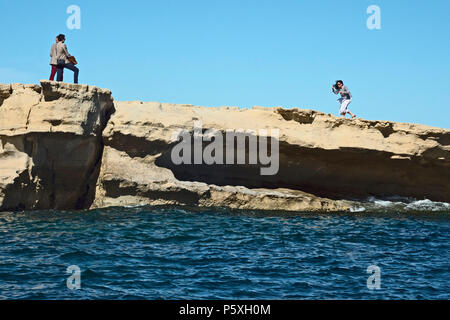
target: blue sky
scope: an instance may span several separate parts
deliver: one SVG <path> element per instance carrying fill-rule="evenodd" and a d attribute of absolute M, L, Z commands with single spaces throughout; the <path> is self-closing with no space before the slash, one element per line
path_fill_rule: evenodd
<path fill-rule="evenodd" d="M 357 116 L 370 119 L 421 123 L 450 129 L 450 0 L 423 1 L 419 0 L 322 0 L 318 1 L 290 0 L 271 1 L 261 0 L 217 0 L 89 1 L 48 1 L 0 0 L 2 43 L 0 54 L 0 83 L 20 82 L 35 83 L 50 76 L 49 51 L 57 33 L 66 33 L 69 52 L 78 58 L 80 71 L 80 82 L 111 89 L 116 100 L 132 100 L 155 101 L 211 106 L 231 106 L 250 107 L 254 105 L 310 108 L 337 115 L 339 107 L 336 96 L 331 93 L 331 83 L 341 78 L 352 92 L 354 98 L 350 108 Z M 81 7 L 81 30 L 70 30 L 66 27 L 67 7 L 72 4 Z M 367 7 L 374 4 L 381 8 L 381 30 L 370 30 L 366 27 Z M 65 70 L 65 81 L 73 81 L 72 71 Z"/>

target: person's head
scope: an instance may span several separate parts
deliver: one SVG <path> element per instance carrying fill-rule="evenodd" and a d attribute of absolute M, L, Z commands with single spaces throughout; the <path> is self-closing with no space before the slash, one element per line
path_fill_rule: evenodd
<path fill-rule="evenodd" d="M 59 40 L 58 39 L 58 35 L 56 38 L 56 42 L 57 44 Z"/>
<path fill-rule="evenodd" d="M 58 41 L 60 42 L 64 42 L 65 40 L 65 35 L 63 34 L 59 34 L 57 37 Z"/>
<path fill-rule="evenodd" d="M 335 88 L 341 89 L 343 86 L 344 85 L 342 80 L 337 80 L 335 86 L 337 87 Z"/>

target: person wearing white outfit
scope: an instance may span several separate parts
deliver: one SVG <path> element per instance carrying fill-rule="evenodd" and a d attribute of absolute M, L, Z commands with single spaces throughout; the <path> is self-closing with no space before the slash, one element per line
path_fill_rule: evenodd
<path fill-rule="evenodd" d="M 354 114 L 349 110 L 348 111 L 348 106 L 352 101 L 352 95 L 347 87 L 345 86 L 344 85 L 342 80 L 338 80 L 335 85 L 332 86 L 332 92 L 336 94 L 340 94 L 342 96 L 338 100 L 341 106 L 340 107 L 339 114 L 345 117 L 347 113 L 351 115 L 353 119 L 357 116 Z"/>

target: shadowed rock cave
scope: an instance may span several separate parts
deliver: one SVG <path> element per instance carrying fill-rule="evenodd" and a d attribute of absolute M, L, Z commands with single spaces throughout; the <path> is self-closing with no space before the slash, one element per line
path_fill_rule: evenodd
<path fill-rule="evenodd" d="M 274 175 L 260 175 L 260 167 L 267 167 L 259 164 L 253 165 L 248 164 L 249 154 L 249 142 L 247 138 L 245 146 L 246 164 L 236 164 L 236 144 L 234 151 L 235 159 L 234 164 L 183 164 L 177 165 L 172 162 L 171 153 L 174 144 L 168 145 L 164 149 L 160 147 L 161 154 L 154 163 L 161 167 L 171 170 L 177 179 L 183 181 L 194 181 L 221 186 L 227 185 L 269 189 L 284 188 L 303 191 L 319 196 L 334 199 L 364 199 L 370 196 L 374 196 L 382 198 L 392 196 L 414 196 L 420 199 L 424 193 L 424 185 L 428 186 L 425 198 L 436 201 L 450 201 L 450 196 L 443 182 L 442 171 L 435 162 L 424 166 L 423 159 L 400 159 L 395 160 L 391 159 L 392 153 L 354 148 L 341 148 L 337 150 L 329 150 L 300 147 L 283 142 L 279 143 L 279 172 Z M 202 150 L 210 143 L 204 141 Z M 190 150 L 195 150 L 192 142 Z M 192 154 L 191 163 L 194 163 Z M 407 167 L 403 164 L 409 162 Z M 450 174 L 445 178 L 450 179 Z M 224 148 L 224 159 L 226 153 Z M 415 176 L 410 174 L 416 172 Z"/>

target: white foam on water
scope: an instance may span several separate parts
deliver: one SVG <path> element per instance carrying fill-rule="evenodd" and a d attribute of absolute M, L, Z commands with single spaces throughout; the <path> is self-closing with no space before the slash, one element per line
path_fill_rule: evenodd
<path fill-rule="evenodd" d="M 430 200 L 426 199 L 424 200 L 418 200 L 413 202 L 406 205 L 406 209 L 409 209 L 422 211 L 430 211 L 428 210 L 435 211 L 450 211 L 450 203 L 438 202 L 434 202 Z"/>
<path fill-rule="evenodd" d="M 361 206 L 359 207 L 352 207 L 350 208 L 350 212 L 362 212 L 366 211 L 366 208 L 365 208 Z"/>
<path fill-rule="evenodd" d="M 372 197 L 367 198 L 366 200 L 361 202 L 359 206 L 356 206 L 350 209 L 351 212 L 374 211 L 380 211 L 385 212 L 389 211 L 404 212 L 436 212 L 440 211 L 444 212 L 446 211 L 450 212 L 450 203 L 432 201 L 428 199 L 418 200 L 414 198 L 402 197 L 396 196 L 398 197 L 391 197 L 383 199 Z"/>

